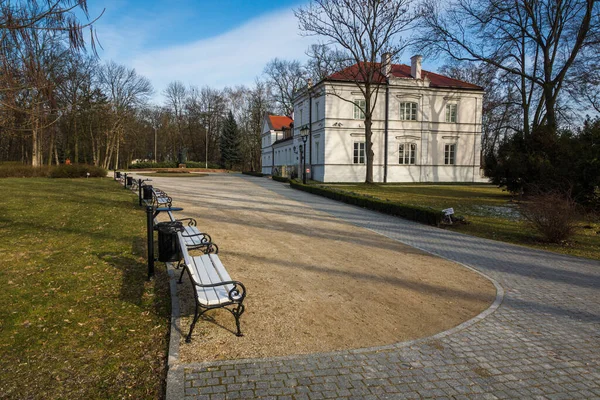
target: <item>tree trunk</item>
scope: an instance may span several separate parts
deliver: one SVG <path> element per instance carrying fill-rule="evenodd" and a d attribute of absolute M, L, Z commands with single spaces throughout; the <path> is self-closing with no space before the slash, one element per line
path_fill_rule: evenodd
<path fill-rule="evenodd" d="M 96 141 L 93 134 L 92 124 L 90 122 L 89 128 L 89 132 L 91 140 L 91 143 L 92 157 L 94 167 L 99 165 L 99 158 L 97 152 L 97 146 Z"/>
<path fill-rule="evenodd" d="M 35 125 L 32 130 L 32 166 L 34 167 L 38 167 L 40 166 L 39 161 L 39 141 L 37 128 Z"/>
<path fill-rule="evenodd" d="M 50 140 L 48 152 L 48 166 L 51 166 L 52 162 L 53 152 L 54 154 L 55 140 L 55 130 L 53 126 L 52 130 L 53 132 L 50 137 Z"/>
<path fill-rule="evenodd" d="M 372 184 L 373 182 L 373 169 L 374 153 L 372 149 L 372 116 L 370 112 L 365 113 L 365 147 L 366 169 L 366 176 L 365 183 Z"/>
<path fill-rule="evenodd" d="M 120 145 L 119 134 L 117 134 L 116 143 L 115 159 L 114 168 L 116 170 L 118 169 L 119 159 Z"/>
<path fill-rule="evenodd" d="M 553 94 L 553 88 L 551 83 L 546 83 L 543 89 L 545 106 L 546 110 L 546 120 L 549 131 L 553 134 L 555 134 L 557 130 L 556 112 L 555 108 L 556 106 L 555 102 L 555 98 Z"/>
<path fill-rule="evenodd" d="M 74 123 L 74 162 L 77 163 L 79 162 L 79 151 L 78 140 L 77 123 L 77 119 L 75 116 Z"/>

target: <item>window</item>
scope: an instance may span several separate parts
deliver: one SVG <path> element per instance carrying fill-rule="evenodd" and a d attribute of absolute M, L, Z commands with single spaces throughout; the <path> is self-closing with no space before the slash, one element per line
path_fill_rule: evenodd
<path fill-rule="evenodd" d="M 417 103 L 411 102 L 401 102 L 400 105 L 400 110 L 399 119 L 402 120 L 409 120 L 416 121 L 417 119 Z"/>
<path fill-rule="evenodd" d="M 303 110 L 301 107 L 299 110 L 299 122 L 297 126 L 300 127 L 302 126 L 303 116 Z"/>
<path fill-rule="evenodd" d="M 364 164 L 365 160 L 365 142 L 355 142 L 354 144 L 354 148 L 353 163 L 356 164 Z"/>
<path fill-rule="evenodd" d="M 415 164 L 416 144 L 412 143 L 408 144 L 399 144 L 399 164 Z"/>
<path fill-rule="evenodd" d="M 455 123 L 457 122 L 457 104 L 447 104 L 446 107 L 446 116 L 445 120 L 446 122 Z"/>
<path fill-rule="evenodd" d="M 455 158 L 456 144 L 447 144 L 445 145 L 444 158 L 444 163 L 447 165 L 454 165 L 455 163 Z"/>
<path fill-rule="evenodd" d="M 364 120 L 365 116 L 363 110 L 364 110 L 366 106 L 365 101 L 364 99 L 355 99 L 354 102 L 354 119 Z"/>
<path fill-rule="evenodd" d="M 319 141 L 316 141 L 315 144 L 315 164 L 318 164 L 319 162 Z"/>
<path fill-rule="evenodd" d="M 319 110 L 320 102 L 317 101 L 315 104 L 315 112 L 316 116 L 315 120 L 318 121 L 320 119 L 319 114 Z"/>

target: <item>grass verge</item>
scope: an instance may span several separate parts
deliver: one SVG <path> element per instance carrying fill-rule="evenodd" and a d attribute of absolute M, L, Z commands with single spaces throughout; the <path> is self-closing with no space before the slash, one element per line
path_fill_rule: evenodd
<path fill-rule="evenodd" d="M 445 228 L 471 235 L 518 244 L 559 253 L 595 259 L 600 259 L 600 224 L 597 216 L 590 216 L 580 221 L 572 240 L 563 244 L 553 244 L 545 242 L 543 238 L 526 224 L 520 217 L 518 205 L 510 194 L 492 185 L 456 185 L 394 184 L 380 185 L 350 184 L 326 184 L 321 186 L 352 194 L 365 196 L 395 203 L 432 208 L 439 210 L 452 207 L 457 215 L 465 217 L 469 224 L 454 224 Z"/>
<path fill-rule="evenodd" d="M 110 179 L 72 179 L 56 180 L 39 178 L 23 179 L 2 179 L 4 195 L 0 200 L 2 215 L 0 219 L 0 281 L 4 283 L 0 296 L 0 350 L 5 368 L 0 369 L 0 397 L 41 399 L 52 398 L 75 398 L 98 399 L 121 398 L 163 398 L 169 319 L 168 275 L 159 267 L 154 281 L 146 282 L 144 212 L 136 206 L 136 198 Z"/>

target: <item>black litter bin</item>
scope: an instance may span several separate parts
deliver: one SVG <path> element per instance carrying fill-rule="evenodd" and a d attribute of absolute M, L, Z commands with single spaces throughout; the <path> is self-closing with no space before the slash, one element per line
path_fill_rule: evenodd
<path fill-rule="evenodd" d="M 133 184 L 133 177 L 128 176 L 126 181 L 126 185 L 128 186 L 132 186 Z"/>
<path fill-rule="evenodd" d="M 162 262 L 176 262 L 180 260 L 180 253 L 177 232 L 180 232 L 184 230 L 183 223 L 176 221 L 171 222 L 163 222 L 155 224 L 155 228 L 158 232 L 158 254 L 159 252 L 158 260 Z"/>
<path fill-rule="evenodd" d="M 121 172 L 118 172 L 117 170 L 116 174 L 116 178 L 119 179 L 121 178 Z"/>
<path fill-rule="evenodd" d="M 153 195 L 152 191 L 153 187 L 150 185 L 145 185 L 141 187 L 143 191 L 142 198 L 145 200 L 152 200 Z"/>

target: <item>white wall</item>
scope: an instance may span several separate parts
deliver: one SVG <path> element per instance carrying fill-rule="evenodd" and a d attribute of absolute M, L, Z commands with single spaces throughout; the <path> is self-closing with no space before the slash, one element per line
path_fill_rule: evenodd
<path fill-rule="evenodd" d="M 482 181 L 479 177 L 481 130 L 481 102 L 483 93 L 479 91 L 436 89 L 424 86 L 428 81 L 400 80 L 392 80 L 390 91 L 388 139 L 388 182 L 419 182 Z M 321 95 L 313 98 L 313 119 L 318 114 L 321 119 L 313 121 L 313 179 L 330 182 L 361 182 L 365 180 L 365 166 L 353 164 L 353 142 L 364 142 L 364 122 L 354 118 L 354 105 L 339 98 L 360 99 L 363 94 L 352 84 L 337 84 L 325 83 L 313 90 Z M 383 181 L 385 92 L 382 88 L 377 100 L 373 125 L 374 181 Z M 398 145 L 401 143 L 417 145 L 416 164 L 412 165 L 399 164 Z M 305 92 L 295 99 L 295 116 L 302 115 L 302 124 L 295 123 L 295 135 L 299 135 L 299 128 L 308 122 L 308 98 Z M 400 121 L 400 102 L 414 102 L 418 104 L 417 121 Z M 444 165 L 444 148 L 446 144 L 456 144 L 455 165 Z M 457 104 L 456 124 L 445 122 L 447 104 Z M 336 94 L 324 95 L 325 91 Z M 316 100 L 320 104 L 317 111 Z"/>

